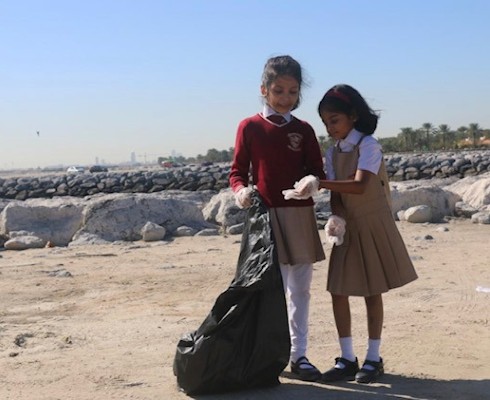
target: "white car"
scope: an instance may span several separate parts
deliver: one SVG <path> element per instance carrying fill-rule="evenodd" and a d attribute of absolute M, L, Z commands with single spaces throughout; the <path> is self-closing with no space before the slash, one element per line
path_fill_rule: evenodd
<path fill-rule="evenodd" d="M 74 174 L 80 173 L 84 173 L 85 171 L 84 167 L 76 166 L 72 166 L 67 169 L 67 173 Z"/>

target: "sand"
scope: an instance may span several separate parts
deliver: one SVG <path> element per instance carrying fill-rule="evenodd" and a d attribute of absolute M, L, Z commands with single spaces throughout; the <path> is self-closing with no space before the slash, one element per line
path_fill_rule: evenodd
<path fill-rule="evenodd" d="M 190 397 L 178 390 L 172 368 L 177 341 L 184 332 L 195 330 L 210 310 L 217 296 L 227 288 L 234 274 L 239 250 L 240 236 L 176 238 L 167 242 L 119 244 L 0 252 L 0 400 L 186 399 Z M 210 399 L 490 399 L 490 226 L 472 224 L 467 220 L 452 220 L 444 224 L 398 224 L 419 275 L 419 280 L 385 294 L 385 325 L 381 350 L 387 372 L 377 384 L 365 385 L 349 382 L 328 385 L 295 380 L 285 369 L 279 387 L 197 398 Z M 339 354 L 329 295 L 326 291 L 327 261 L 315 264 L 311 309 L 309 358 L 322 370 L 328 369 Z M 363 359 L 367 342 L 365 310 L 362 298 L 352 298 L 354 345 L 359 358 Z M 328 257 L 330 245 L 324 244 Z"/>

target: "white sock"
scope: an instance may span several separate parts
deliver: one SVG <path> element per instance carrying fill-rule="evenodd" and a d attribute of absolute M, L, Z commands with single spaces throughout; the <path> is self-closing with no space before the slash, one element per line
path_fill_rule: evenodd
<path fill-rule="evenodd" d="M 372 361 L 376 361 L 376 362 L 380 361 L 380 353 L 379 351 L 380 347 L 381 339 L 369 339 L 368 342 L 368 348 L 366 356 L 366 360 Z M 370 370 L 374 370 L 374 367 L 373 367 L 369 365 L 365 365 L 364 368 Z"/>
<path fill-rule="evenodd" d="M 339 340 L 340 345 L 341 349 L 341 357 L 353 362 L 357 359 L 354 353 L 353 346 L 353 342 L 352 337 L 340 337 Z M 338 362 L 335 366 L 335 367 L 340 368 L 345 368 L 345 366 L 342 362 Z"/>

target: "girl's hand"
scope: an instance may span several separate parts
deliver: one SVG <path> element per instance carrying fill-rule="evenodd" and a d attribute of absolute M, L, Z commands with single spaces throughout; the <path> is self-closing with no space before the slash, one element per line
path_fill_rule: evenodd
<path fill-rule="evenodd" d="M 253 190 L 251 187 L 242 187 L 236 192 L 235 193 L 235 202 L 238 207 L 242 209 L 246 209 L 250 207 L 252 203 L 251 198 L 251 194 Z"/>
<path fill-rule="evenodd" d="M 331 215 L 329 218 L 327 223 L 324 227 L 327 241 L 334 245 L 340 246 L 343 242 L 344 235 L 345 233 L 346 221 L 342 218 L 336 215 Z"/>
<path fill-rule="evenodd" d="M 318 191 L 319 185 L 319 181 L 318 177 L 311 175 L 303 177 L 300 181 L 295 183 L 294 187 L 299 197 L 308 198 L 314 196 Z"/>

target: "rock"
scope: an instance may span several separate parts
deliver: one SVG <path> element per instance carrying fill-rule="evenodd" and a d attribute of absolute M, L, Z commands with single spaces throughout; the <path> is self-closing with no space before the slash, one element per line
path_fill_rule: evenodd
<path fill-rule="evenodd" d="M 395 215 L 398 211 L 407 209 L 411 207 L 423 204 L 430 208 L 431 214 L 431 222 L 438 222 L 442 220 L 445 215 L 454 215 L 455 206 L 456 202 L 461 200 L 460 196 L 443 188 L 438 186 L 434 183 L 429 182 L 411 181 L 406 182 L 394 183 L 390 184 L 392 201 L 392 210 Z"/>
<path fill-rule="evenodd" d="M 219 229 L 215 229 L 210 228 L 202 230 L 198 232 L 197 232 L 195 236 L 216 236 L 220 235 L 220 233 Z"/>
<path fill-rule="evenodd" d="M 476 209 L 480 209 L 482 206 L 490 204 L 490 172 L 481 175 L 464 178 L 453 183 L 445 188 L 445 189 L 454 193 L 461 197 L 462 201 L 467 204 Z"/>
<path fill-rule="evenodd" d="M 233 225 L 227 228 L 226 232 L 229 234 L 233 235 L 242 234 L 244 229 L 245 224 L 243 223 L 238 223 L 240 224 Z"/>
<path fill-rule="evenodd" d="M 476 213 L 471 216 L 471 221 L 472 223 L 485 224 L 490 224 L 490 211 L 482 211 Z"/>
<path fill-rule="evenodd" d="M 194 236 L 197 232 L 197 230 L 187 226 L 179 226 L 174 233 L 175 236 L 179 237 L 190 236 Z"/>
<path fill-rule="evenodd" d="M 418 205 L 420 206 L 411 207 L 404 212 L 404 220 L 408 222 L 415 223 L 423 223 L 430 222 L 432 219 L 431 207 L 424 205 Z"/>
<path fill-rule="evenodd" d="M 155 193 L 124 193 L 98 194 L 82 197 L 67 196 L 50 199 L 30 199 L 23 201 L 0 198 L 0 246 L 17 237 L 33 236 L 44 240 L 45 246 L 75 246 L 83 244 L 102 244 L 144 240 L 160 240 L 165 236 L 217 235 L 221 233 L 238 234 L 242 232 L 247 211 L 237 208 L 230 188 L 224 188 L 218 194 L 210 190 L 186 191 L 166 189 Z M 476 223 L 486 223 L 490 207 L 488 199 L 490 173 L 486 172 L 479 175 L 460 179 L 456 177 L 398 182 L 390 182 L 394 215 L 401 221 L 436 222 L 455 216 L 470 218 Z M 108 179 L 112 180 L 112 190 L 131 191 L 138 185 L 147 185 L 146 180 L 152 179 L 150 175 L 132 173 L 107 176 L 104 184 L 98 183 L 99 188 L 107 188 Z M 441 160 L 437 157 L 427 158 L 398 156 L 396 170 L 408 168 L 411 161 L 421 170 L 440 169 L 439 164 L 450 167 L 458 158 Z M 318 229 L 322 228 L 331 214 L 330 201 L 330 191 L 321 190 L 314 198 Z M 197 181 L 190 172 L 181 171 L 179 177 L 190 182 L 208 184 L 214 179 L 218 181 L 226 180 L 226 175 L 218 171 L 203 171 Z M 93 179 L 69 180 L 58 178 L 58 187 L 65 183 L 71 192 L 78 186 L 93 189 Z M 30 180 L 0 179 L 4 191 L 17 187 L 25 190 Z M 35 190 L 46 188 L 51 185 L 39 179 L 35 184 Z M 167 178 L 162 175 L 155 179 L 162 185 Z M 426 206 L 430 209 L 407 210 L 420 205 Z M 26 246 L 26 244 L 17 245 L 12 242 L 8 246 Z M 149 221 L 153 223 L 152 228 L 145 226 Z M 35 193 L 29 188 L 28 193 Z"/>
<path fill-rule="evenodd" d="M 45 244 L 48 241 L 57 246 L 65 246 L 71 241 L 74 234 L 81 228 L 83 220 L 82 214 L 84 207 L 82 199 L 76 198 L 59 198 L 55 199 L 33 199 L 22 202 L 10 202 L 3 210 L 0 214 L 0 233 L 9 235 L 13 231 L 28 231 L 32 235 L 43 239 Z"/>
<path fill-rule="evenodd" d="M 146 242 L 153 241 L 163 240 L 166 234 L 166 229 L 163 227 L 155 223 L 149 221 L 145 223 L 146 224 L 142 227 L 141 232 L 142 240 Z"/>
<path fill-rule="evenodd" d="M 95 235 L 106 241 L 112 242 L 117 240 L 134 241 L 142 239 L 141 229 L 147 221 L 151 221 L 172 233 L 180 226 L 184 225 L 192 227 L 197 230 L 212 226 L 204 220 L 200 207 L 200 203 L 187 200 L 181 193 L 158 192 L 150 194 L 113 194 L 102 196 L 98 196 L 88 201 L 84 210 L 84 225 L 74 236 L 74 241 L 82 234 L 90 234 Z"/>
<path fill-rule="evenodd" d="M 418 240 L 425 240 L 423 241 L 433 240 L 434 238 L 430 235 L 425 235 L 423 236 L 418 236 L 413 239 Z"/>
<path fill-rule="evenodd" d="M 46 242 L 44 239 L 34 236 L 20 236 L 10 239 L 4 243 L 5 250 L 23 250 L 35 248 L 41 248 L 45 247 Z"/>
<path fill-rule="evenodd" d="M 475 208 L 470 205 L 469 205 L 462 201 L 460 201 L 455 204 L 455 210 L 454 215 L 458 217 L 471 218 L 472 215 L 478 212 L 478 209 Z"/>
<path fill-rule="evenodd" d="M 95 234 L 80 232 L 82 233 L 79 233 L 75 234 L 73 240 L 69 243 L 69 247 L 89 245 L 97 245 L 110 244 L 111 242 L 107 240 L 102 239 L 102 238 Z M 116 241 L 112 242 L 116 244 Z"/>
<path fill-rule="evenodd" d="M 58 269 L 60 270 L 56 270 L 48 272 L 48 276 L 55 277 L 65 277 L 63 278 L 69 277 L 73 277 L 73 276 L 70 272 L 65 269 Z"/>
<path fill-rule="evenodd" d="M 398 210 L 400 211 L 396 212 L 396 216 L 399 221 L 406 221 L 405 216 L 405 210 Z"/>
<path fill-rule="evenodd" d="M 240 223 L 244 221 L 246 217 L 247 211 L 239 208 L 235 203 L 234 194 L 231 189 L 224 189 L 210 199 L 209 203 L 205 205 L 202 211 L 205 220 L 214 223 L 216 223 L 226 228 Z"/>

